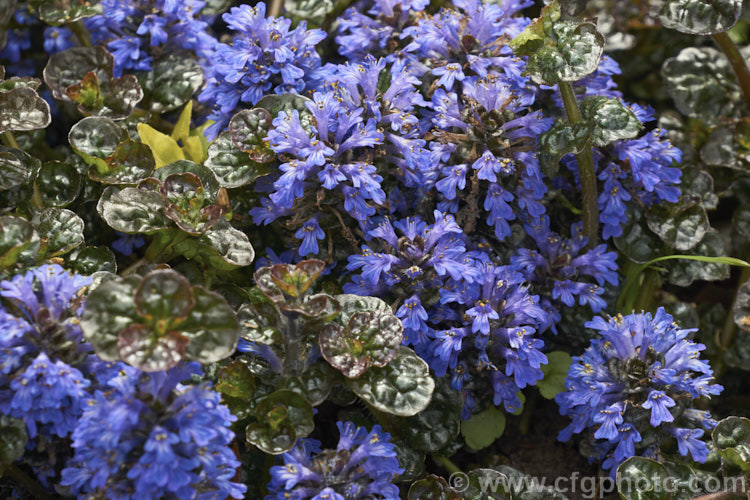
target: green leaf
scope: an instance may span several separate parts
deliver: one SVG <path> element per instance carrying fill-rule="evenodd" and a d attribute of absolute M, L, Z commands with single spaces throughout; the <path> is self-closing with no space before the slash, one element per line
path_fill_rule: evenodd
<path fill-rule="evenodd" d="M 737 290 L 735 301 L 732 312 L 735 324 L 741 329 L 746 331 L 750 331 L 750 281 L 745 281 Z"/>
<path fill-rule="evenodd" d="M 140 122 L 137 126 L 138 133 L 140 138 L 143 143 L 148 145 L 152 151 L 157 169 L 180 160 L 185 160 L 185 156 L 182 150 L 173 138 L 160 132 L 148 125 Z"/>
<path fill-rule="evenodd" d="M 100 175 L 110 173 L 111 165 L 106 161 L 109 156 L 115 153 L 118 145 L 127 138 L 127 134 L 119 125 L 109 118 L 95 117 L 87 117 L 79 121 L 71 128 L 68 137 L 71 148 L 89 165 L 95 166 Z"/>
<path fill-rule="evenodd" d="M 646 220 L 649 228 L 662 239 L 665 244 L 678 251 L 690 250 L 698 245 L 711 228 L 706 211 L 702 206 L 696 205 L 685 207 L 678 205 L 663 205 L 651 209 L 646 215 Z"/>
<path fill-rule="evenodd" d="M 537 381 L 537 386 L 542 396 L 546 399 L 554 399 L 557 394 L 565 391 L 565 380 L 568 375 L 569 369 L 572 363 L 572 358 L 568 353 L 561 351 L 554 351 L 546 354 L 549 363 L 540 366 L 544 374 L 544 378 Z"/>
<path fill-rule="evenodd" d="M 58 26 L 74 22 L 84 18 L 91 17 L 102 13 L 102 9 L 98 2 L 87 0 L 31 0 L 30 4 L 36 8 L 40 19 L 47 24 Z"/>
<path fill-rule="evenodd" d="M 633 111 L 622 103 L 619 99 L 600 96 L 593 96 L 583 100 L 581 104 L 581 112 L 584 120 L 595 124 L 591 139 L 592 145 L 602 147 L 618 140 L 636 137 L 643 127 Z"/>
<path fill-rule="evenodd" d="M 97 211 L 109 226 L 118 231 L 130 234 L 139 233 L 150 234 L 169 227 L 171 222 L 165 215 L 163 199 L 159 193 L 135 188 L 125 188 L 119 191 L 112 187 L 105 189 L 97 206 Z"/>
<path fill-rule="evenodd" d="M 746 113 L 740 89 L 728 60 L 722 52 L 710 47 L 695 48 L 691 47 L 682 50 L 677 56 L 669 59 L 665 62 L 662 71 L 667 92 L 674 100 L 676 108 L 685 116 L 702 119 L 708 125 L 715 124 L 724 118 L 737 118 Z"/>
<path fill-rule="evenodd" d="M 492 444 L 497 438 L 501 437 L 505 429 L 506 421 L 504 413 L 495 407 L 490 407 L 482 412 L 472 415 L 470 419 L 462 421 L 461 426 L 461 433 L 464 437 L 468 446 L 476 450 L 480 450 Z"/>
<path fill-rule="evenodd" d="M 40 167 L 40 161 L 19 149 L 13 148 L 8 148 L 0 146 L 0 191 L 13 189 L 23 185 L 30 181 L 36 174 Z"/>
<path fill-rule="evenodd" d="M 243 399 L 249 399 L 253 397 L 256 389 L 256 384 L 255 377 L 248 367 L 247 364 L 240 360 L 235 360 L 228 365 L 222 367 L 219 373 L 219 380 L 216 386 L 216 390 L 227 396 Z"/>
<path fill-rule="evenodd" d="M 0 270 L 7 271 L 11 269 L 18 264 L 31 264 L 37 261 L 40 248 L 40 239 L 33 225 L 28 221 L 20 217 L 4 216 L 0 218 Z"/>
<path fill-rule="evenodd" d="M 135 184 L 151 175 L 155 167 L 155 162 L 150 148 L 142 143 L 128 139 L 118 144 L 114 152 L 104 160 L 108 168 L 107 172 L 103 173 L 96 169 L 89 169 L 89 179 L 105 184 Z"/>
<path fill-rule="evenodd" d="M 314 120 L 310 112 L 307 107 L 307 103 L 313 103 L 310 99 L 297 94 L 285 94 L 281 95 L 275 94 L 267 94 L 256 104 L 256 108 L 262 108 L 269 112 L 272 118 L 276 118 L 282 110 L 290 116 L 294 110 L 299 112 L 301 126 L 309 133 Z"/>
<path fill-rule="evenodd" d="M 215 224 L 222 215 L 223 209 L 219 205 L 210 204 L 200 179 L 193 173 L 176 173 L 167 176 L 162 185 L 160 192 L 165 201 L 165 215 L 176 223 L 179 228 L 192 235 L 202 235 Z"/>
<path fill-rule="evenodd" d="M 626 212 L 627 220 L 622 226 L 623 232 L 621 236 L 614 239 L 615 245 L 620 252 L 633 262 L 638 263 L 645 263 L 658 256 L 663 253 L 663 245 L 660 239 L 655 235 L 646 227 L 639 210 L 633 207 L 628 207 Z"/>
<path fill-rule="evenodd" d="M 206 364 L 216 362 L 231 355 L 236 348 L 239 332 L 234 311 L 224 298 L 199 286 L 192 287 L 185 277 L 172 270 L 155 270 L 143 277 L 121 278 L 107 282 L 94 289 L 87 299 L 81 325 L 85 337 L 104 360 L 121 359 L 144 371 L 159 371 L 171 368 L 184 358 Z"/>
<path fill-rule="evenodd" d="M 256 418 L 259 422 L 249 424 L 246 429 L 246 436 L 249 443 L 256 446 L 266 453 L 277 455 L 285 452 L 293 447 L 298 437 L 306 437 L 313 429 L 313 409 L 309 402 L 303 397 L 293 391 L 281 390 L 273 393 L 261 399 L 256 408 Z"/>
<path fill-rule="evenodd" d="M 650 0 L 649 5 L 652 16 L 657 17 L 664 26 L 685 33 L 699 35 L 705 35 L 725 32 L 734 26 L 738 19 L 742 10 L 742 0 Z"/>
<path fill-rule="evenodd" d="M 373 311 L 354 313 L 350 318 L 347 327 L 331 324 L 325 325 L 319 336 L 319 342 L 321 353 L 328 362 L 348 378 L 356 377 L 360 375 L 371 366 L 383 367 L 396 356 L 403 337 L 403 327 L 400 320 L 391 313 L 384 314 Z"/>
<path fill-rule="evenodd" d="M 709 136 L 706 142 L 700 150 L 700 158 L 706 165 L 711 166 L 731 168 L 742 170 L 744 168 L 738 154 L 740 147 L 735 142 L 734 132 L 729 127 L 718 127 Z"/>
<path fill-rule="evenodd" d="M 399 420 L 398 428 L 400 437 L 412 448 L 430 453 L 435 453 L 451 443 L 458 435 L 461 429 L 461 413 L 463 406 L 463 399 L 461 393 L 452 388 L 447 378 L 439 378 L 431 400 L 426 409 L 413 416 Z"/>
<path fill-rule="evenodd" d="M 74 201 L 80 191 L 82 182 L 81 177 L 77 169 L 68 163 L 59 162 L 58 161 L 45 163 L 40 169 L 36 180 L 36 183 L 43 205 L 49 207 L 64 207 Z M 0 158 L 2 158 L 2 153 L 0 153 Z"/>
<path fill-rule="evenodd" d="M 422 500 L 426 499 L 435 500 L 459 500 L 461 499 L 455 490 L 452 489 L 445 480 L 441 477 L 430 474 L 426 477 L 412 483 L 409 489 L 407 497 L 408 500 Z"/>
<path fill-rule="evenodd" d="M 628 500 L 669 500 L 670 494 L 663 487 L 669 478 L 669 474 L 663 465 L 651 459 L 636 456 L 628 459 L 617 468 L 617 481 L 621 498 Z"/>
<path fill-rule="evenodd" d="M 25 425 L 23 420 L 10 417 L 4 414 L 0 414 L 0 476 L 1 478 L 5 468 L 10 465 L 23 456 L 28 438 Z"/>
<path fill-rule="evenodd" d="M 152 65 L 152 69 L 147 72 L 136 72 L 139 81 L 144 93 L 144 97 L 141 103 L 143 108 L 156 113 L 165 113 L 176 109 L 188 102 L 198 89 L 203 85 L 204 77 L 200 64 L 189 54 L 170 52 L 163 57 L 156 58 Z"/>
<path fill-rule="evenodd" d="M 79 247 L 72 252 L 68 257 L 66 266 L 73 271 L 83 275 L 91 275 L 97 272 L 103 272 L 116 273 L 117 269 L 116 258 L 113 252 L 108 247 L 98 246 L 87 246 L 83 247 Z"/>
<path fill-rule="evenodd" d="M 544 173 L 548 176 L 555 176 L 559 167 L 559 163 L 563 156 L 570 153 L 576 154 L 582 152 L 585 147 L 590 147 L 589 141 L 595 130 L 595 125 L 591 122 L 582 122 L 571 125 L 567 121 L 557 120 L 553 126 L 547 131 L 539 136 L 540 164 Z"/>
<path fill-rule="evenodd" d="M 50 108 L 46 101 L 37 94 L 36 90 L 27 87 L 4 92 L 0 90 L 0 133 L 8 131 L 25 131 L 45 128 L 51 121 Z"/>
<path fill-rule="evenodd" d="M 333 387 L 335 371 L 327 364 L 322 362 L 318 362 L 305 370 L 302 374 L 295 376 L 288 376 L 277 379 L 276 386 L 279 389 L 289 389 L 299 394 L 309 401 L 312 406 L 317 406 L 325 402 Z"/>
<path fill-rule="evenodd" d="M 59 256 L 69 252 L 84 242 L 84 222 L 80 217 L 70 210 L 59 208 L 49 208 L 42 212 L 38 217 L 38 221 L 36 221 L 36 228 L 41 240 L 42 249 L 41 253 L 44 258 L 49 258 Z"/>
<path fill-rule="evenodd" d="M 277 305 L 289 307 L 302 298 L 315 282 L 325 267 L 325 263 L 317 259 L 309 259 L 295 265 L 287 264 L 278 264 L 262 268 L 254 274 L 254 279 L 261 292 Z"/>
<path fill-rule="evenodd" d="M 410 349 L 402 346 L 394 359 L 384 367 L 372 367 L 364 372 L 359 378 L 346 380 L 346 385 L 356 394 L 368 404 L 381 411 L 399 416 L 412 416 L 424 410 L 428 405 L 431 399 L 435 384 L 430 375 L 428 365 Z"/>
<path fill-rule="evenodd" d="M 272 116 L 268 111 L 262 108 L 255 108 L 248 110 L 243 110 L 233 116 L 229 124 L 229 135 L 234 145 L 242 151 L 248 154 L 251 160 L 261 163 L 267 163 L 276 160 L 276 153 L 270 149 L 270 144 L 264 139 L 272 127 Z"/>
<path fill-rule="evenodd" d="M 669 257 L 683 259 L 670 265 L 669 281 L 677 286 L 688 287 L 694 280 L 719 281 L 729 277 L 729 265 L 747 265 L 741 260 L 727 257 L 722 238 L 716 230 L 711 229 L 697 246 L 692 249 L 694 255 L 690 256 L 681 255 Z M 655 261 L 666 260 L 666 257 L 662 257 Z"/>
<path fill-rule="evenodd" d="M 130 74 L 116 79 L 113 74 L 114 58 L 102 45 L 94 47 L 73 47 L 51 56 L 44 70 L 44 79 L 50 88 L 55 99 L 77 103 L 79 111 L 85 115 L 93 115 L 118 119 L 123 119 L 128 117 L 143 97 L 143 92 L 136 78 Z"/>
<path fill-rule="evenodd" d="M 513 498 L 510 491 L 508 478 L 505 474 L 493 469 L 482 468 L 471 470 L 468 475 L 460 476 L 453 476 L 451 479 L 451 484 L 453 488 L 461 491 L 462 497 L 466 500 L 512 500 Z"/>
<path fill-rule="evenodd" d="M 564 20 L 560 20 L 560 8 L 556 1 L 542 10 L 541 16 L 530 24 L 524 31 L 513 39 L 509 44 L 517 56 L 529 56 L 526 72 L 536 84 L 554 85 L 560 82 L 571 82 L 579 80 L 596 70 L 606 41 L 593 23 Z"/>
<path fill-rule="evenodd" d="M 230 271 L 250 264 L 254 259 L 254 250 L 245 233 L 234 228 L 222 218 L 198 239 L 190 238 L 179 243 L 174 246 L 175 251 L 188 259 L 196 259 L 202 262 L 205 267 L 214 269 L 218 271 Z"/>
<path fill-rule="evenodd" d="M 233 143 L 228 132 L 224 132 L 208 147 L 208 157 L 204 165 L 212 170 L 223 187 L 235 188 L 250 184 L 259 177 L 270 174 L 273 169 L 271 164 L 265 164 L 252 161 L 248 154 L 238 149 Z"/>

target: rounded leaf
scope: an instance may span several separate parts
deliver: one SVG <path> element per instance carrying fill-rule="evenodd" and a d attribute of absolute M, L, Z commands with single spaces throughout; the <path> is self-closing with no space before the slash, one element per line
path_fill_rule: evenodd
<path fill-rule="evenodd" d="M 73 166 L 67 163 L 55 161 L 46 163 L 40 169 L 37 177 L 36 182 L 40 197 L 44 206 L 57 207 L 63 207 L 71 203 L 77 197 L 81 187 L 81 177 L 77 169 Z"/>
<path fill-rule="evenodd" d="M 726 32 L 735 25 L 742 11 L 742 0 L 650 0 L 649 5 L 652 15 L 658 18 L 664 26 L 685 33 L 699 35 L 705 35 Z"/>
<path fill-rule="evenodd" d="M 140 105 L 145 109 L 158 113 L 163 113 L 177 109 L 190 100 L 195 93 L 203 85 L 204 77 L 200 64 L 192 57 L 186 54 L 170 52 L 166 56 L 158 58 L 152 63 L 152 69 L 147 72 L 137 72 L 138 79 L 145 95 Z"/>
<path fill-rule="evenodd" d="M 248 154 L 251 160 L 262 163 L 267 163 L 276 159 L 276 153 L 270 149 L 270 145 L 265 139 L 269 131 L 272 127 L 272 116 L 268 111 L 262 108 L 255 108 L 248 110 L 243 110 L 234 115 L 230 121 L 229 126 L 229 131 L 230 137 L 234 145 L 242 151 Z"/>
<path fill-rule="evenodd" d="M 80 245 L 84 243 L 84 222 L 79 216 L 70 210 L 58 208 L 51 208 L 42 212 L 35 221 L 42 246 L 42 252 L 45 258 L 50 258 L 65 254 Z"/>
<path fill-rule="evenodd" d="M 138 233 L 150 234 L 169 227 L 172 222 L 165 216 L 163 199 L 159 193 L 135 188 L 125 188 L 119 191 L 113 188 L 107 188 L 102 195 L 97 206 L 98 212 L 108 225 L 118 231 L 131 234 Z"/>
<path fill-rule="evenodd" d="M 373 367 L 364 372 L 361 376 L 355 379 L 347 379 L 347 384 L 358 396 L 378 410 L 400 416 L 412 416 L 425 409 L 430 402 L 435 385 L 434 381 L 430 375 L 427 363 L 418 356 L 410 349 L 402 346 L 394 359 L 384 367 Z"/>
<path fill-rule="evenodd" d="M 120 355 L 118 333 L 138 320 L 135 302 L 135 291 L 141 281 L 136 275 L 123 279 L 108 281 L 95 288 L 87 297 L 81 321 L 81 327 L 85 338 L 93 347 L 97 355 L 106 361 L 115 361 L 120 359 Z"/>
<path fill-rule="evenodd" d="M 224 132 L 208 147 L 208 157 L 204 165 L 212 170 L 223 187 L 230 188 L 236 188 L 250 184 L 259 177 L 270 174 L 272 170 L 272 164 L 253 162 L 248 154 L 238 149 L 233 143 L 228 132 Z"/>

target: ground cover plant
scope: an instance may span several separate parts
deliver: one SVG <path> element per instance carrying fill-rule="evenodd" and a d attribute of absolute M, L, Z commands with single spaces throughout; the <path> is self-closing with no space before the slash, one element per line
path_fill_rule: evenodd
<path fill-rule="evenodd" d="M 746 391 L 750 352 L 750 11 L 740 0 L 556 1 L 510 0 L 273 0 L 267 4 L 228 0 L 0 0 L 0 497 L 108 499 L 553 499 L 606 498 L 670 500 L 750 498 L 750 400 Z"/>

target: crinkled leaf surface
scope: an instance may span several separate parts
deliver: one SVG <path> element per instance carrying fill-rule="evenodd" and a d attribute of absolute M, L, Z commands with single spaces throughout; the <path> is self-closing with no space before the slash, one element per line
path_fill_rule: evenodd
<path fill-rule="evenodd" d="M 560 8 L 557 1 L 543 8 L 540 16 L 527 26 L 525 30 L 509 43 L 517 56 L 529 56 L 526 71 L 537 84 L 554 85 L 560 82 L 570 82 L 577 81 L 590 74 L 596 69 L 603 51 L 605 39 L 593 23 L 567 20 L 561 20 Z"/>
<path fill-rule="evenodd" d="M 267 110 L 262 108 L 256 108 L 248 110 L 243 110 L 233 116 L 229 124 L 229 131 L 230 137 L 234 145 L 242 151 L 248 154 L 251 160 L 262 163 L 267 163 L 276 159 L 276 153 L 270 149 L 269 143 L 264 139 L 272 127 L 272 123 L 273 118 Z"/>
<path fill-rule="evenodd" d="M 621 226 L 623 231 L 622 235 L 614 239 L 615 246 L 621 253 L 634 262 L 642 264 L 663 255 L 663 244 L 659 238 L 649 230 L 641 216 L 640 211 L 629 206 L 626 213 L 628 217 L 627 221 Z"/>
<path fill-rule="evenodd" d="M 309 367 L 301 375 L 282 377 L 276 381 L 276 387 L 280 389 L 289 389 L 301 395 L 310 402 L 311 406 L 317 406 L 323 403 L 327 398 L 333 387 L 335 371 L 327 364 L 323 362 L 318 362 Z"/>
<path fill-rule="evenodd" d="M 722 420 L 717 424 L 712 433 L 712 439 L 716 449 L 722 457 L 741 469 L 745 472 L 750 472 L 750 421 L 746 418 L 733 416 Z"/>
<path fill-rule="evenodd" d="M 228 132 L 224 132 L 209 146 L 207 159 L 204 165 L 213 171 L 222 186 L 229 188 L 240 187 L 254 182 L 257 178 L 272 172 L 272 164 L 253 162 L 248 154 L 238 149 L 232 141 Z"/>
<path fill-rule="evenodd" d="M 30 4 L 38 9 L 39 18 L 47 24 L 56 25 L 61 25 L 70 23 L 85 18 L 94 16 L 102 13 L 102 8 L 98 1 L 86 0 L 32 0 Z"/>
<path fill-rule="evenodd" d="M 691 47 L 682 50 L 677 56 L 667 60 L 662 69 L 667 92 L 673 99 L 676 107 L 681 113 L 689 117 L 699 118 L 711 126 L 724 118 L 736 118 L 746 113 L 739 87 L 732 69 L 723 53 L 711 47 Z"/>
<path fill-rule="evenodd" d="M 98 212 L 108 225 L 118 231 L 131 234 L 138 233 L 150 234 L 168 227 L 172 222 L 165 216 L 164 205 L 161 195 L 157 192 L 128 187 L 120 190 L 111 187 L 104 190 L 97 206 Z"/>
<path fill-rule="evenodd" d="M 184 358 L 206 364 L 218 361 L 232 354 L 236 346 L 239 332 L 234 312 L 224 298 L 199 286 L 192 287 L 185 277 L 172 270 L 155 270 L 142 278 L 136 277 L 122 278 L 105 283 L 96 288 L 87 299 L 81 324 L 85 336 L 104 359 L 121 359 L 145 371 L 158 371 L 170 368 Z"/>
<path fill-rule="evenodd" d="M 704 35 L 725 32 L 734 26 L 738 19 L 742 10 L 742 0 L 650 0 L 649 4 L 652 15 L 658 18 L 665 27 L 674 29 L 684 33 L 699 35 Z"/>
<path fill-rule="evenodd" d="M 219 376 L 219 381 L 216 385 L 216 389 L 223 394 L 234 398 L 249 399 L 253 397 L 256 389 L 256 384 L 255 377 L 247 365 L 241 360 L 235 360 L 220 369 Z"/>
<path fill-rule="evenodd" d="M 101 246 L 86 246 L 76 248 L 67 258 L 66 267 L 82 275 L 91 275 L 98 272 L 105 272 L 114 273 L 117 271 L 116 258 L 112 250 L 107 247 Z"/>
<path fill-rule="evenodd" d="M 588 145 L 590 145 L 590 139 L 595 130 L 595 125 L 591 122 L 581 122 L 572 125 L 565 121 L 558 120 L 550 129 L 539 136 L 539 144 L 540 152 L 539 156 L 540 164 L 545 174 L 549 176 L 555 176 L 559 167 L 559 161 L 567 154 L 571 153 L 576 154 L 581 152 Z"/>
<path fill-rule="evenodd" d="M 9 216 L 4 216 L 0 218 L 0 270 L 7 270 L 18 263 L 28 264 L 36 262 L 40 248 L 40 238 L 32 223 L 21 217 Z"/>
<path fill-rule="evenodd" d="M 356 379 L 347 379 L 346 385 L 366 402 L 378 410 L 400 416 L 413 416 L 426 408 L 430 402 L 435 385 L 434 381 L 430 375 L 428 365 L 410 349 L 402 346 L 394 359 L 384 367 L 371 367 Z"/>
<path fill-rule="evenodd" d="M 0 146 L 0 191 L 13 189 L 27 183 L 35 176 L 40 167 L 40 161 L 19 149 Z"/>
<path fill-rule="evenodd" d="M 68 163 L 55 161 L 46 163 L 40 169 L 37 177 L 36 182 L 40 197 L 44 206 L 53 207 L 63 207 L 71 203 L 77 196 L 81 188 L 81 176 L 76 168 Z"/>
<path fill-rule="evenodd" d="M 438 500 L 460 500 L 461 498 L 455 490 L 450 487 L 444 478 L 430 474 L 426 477 L 412 483 L 408 492 L 407 500 L 421 500 L 425 499 Z"/>
<path fill-rule="evenodd" d="M 204 79 L 203 72 L 198 62 L 188 54 L 171 52 L 162 57 L 157 58 L 152 64 L 152 69 L 147 72 L 137 72 L 137 76 L 144 93 L 144 98 L 140 105 L 144 108 L 157 113 L 164 113 L 178 108 L 190 100 L 193 95 L 202 86 Z"/>
<path fill-rule="evenodd" d="M 50 109 L 48 103 L 31 87 L 22 87 L 7 91 L 0 90 L 0 133 L 8 131 L 26 131 L 44 128 L 51 123 Z"/>
<path fill-rule="evenodd" d="M 399 424 L 399 434 L 410 447 L 430 453 L 435 453 L 450 443 L 453 439 L 457 437 L 461 429 L 461 420 L 460 416 L 463 405 L 463 400 L 461 393 L 452 388 L 448 380 L 444 378 L 439 378 L 431 400 L 426 409 L 411 417 L 403 419 Z"/>
<path fill-rule="evenodd" d="M 668 277 L 669 281 L 677 286 L 686 287 L 696 280 L 719 281 L 728 278 L 730 273 L 729 264 L 710 262 L 703 262 L 691 260 L 674 260 L 665 265 L 670 269 Z M 691 249 L 690 254 L 711 257 L 727 256 L 722 238 L 716 230 L 710 229 L 698 245 Z"/>
<path fill-rule="evenodd" d="M 594 123 L 595 127 L 590 140 L 594 146 L 605 146 L 617 140 L 635 138 L 643 127 L 632 110 L 623 104 L 619 99 L 600 96 L 595 96 L 584 99 L 581 104 L 581 112 L 583 119 Z"/>
<path fill-rule="evenodd" d="M 325 325 L 319 336 L 319 344 L 322 355 L 331 365 L 347 377 L 352 378 L 361 375 L 368 367 L 373 366 L 383 367 L 396 356 L 403 337 L 403 327 L 400 320 L 391 313 L 383 313 L 375 311 L 353 313 L 345 327 L 334 324 Z"/>
<path fill-rule="evenodd" d="M 165 201 L 165 210 L 166 216 L 176 223 L 179 228 L 192 235 L 199 235 L 204 233 L 218 221 L 223 212 L 221 206 L 209 204 L 206 192 L 199 178 L 191 173 L 169 174 L 162 184 L 160 191 Z"/>
<path fill-rule="evenodd" d="M 19 419 L 13 418 L 4 414 L 0 414 L 0 478 L 5 468 L 23 456 L 28 438 L 24 421 Z"/>
<path fill-rule="evenodd" d="M 192 238 L 182 241 L 174 247 L 176 252 L 190 259 L 199 259 L 207 268 L 230 271 L 238 267 L 248 266 L 254 259 L 254 250 L 246 234 L 233 227 L 224 219 L 220 220 L 198 239 Z"/>
<path fill-rule="evenodd" d="M 680 251 L 690 250 L 700 242 L 710 229 L 710 225 L 706 211 L 701 205 L 695 205 L 684 208 L 680 206 L 670 206 L 664 205 L 650 210 L 646 216 L 648 227 L 656 234 L 671 248 Z"/>
<path fill-rule="evenodd" d="M 279 390 L 259 400 L 256 410 L 257 423 L 249 424 L 245 431 L 248 442 L 256 446 L 265 452 L 273 455 L 277 455 L 289 450 L 295 443 L 297 438 L 307 436 L 314 428 L 312 407 L 306 399 L 295 392 L 288 390 Z"/>
<path fill-rule="evenodd" d="M 61 208 L 49 208 L 40 214 L 36 223 L 36 228 L 41 240 L 42 247 L 42 253 L 45 258 L 49 258 L 59 256 L 69 252 L 84 242 L 84 222 L 77 214 L 69 210 Z"/>
<path fill-rule="evenodd" d="M 736 325 L 743 330 L 750 331 L 750 281 L 747 281 L 738 288 L 733 310 L 733 315 Z"/>

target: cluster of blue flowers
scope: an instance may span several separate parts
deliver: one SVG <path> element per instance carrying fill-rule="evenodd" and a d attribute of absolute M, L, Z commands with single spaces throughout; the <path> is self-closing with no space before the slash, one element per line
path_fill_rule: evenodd
<path fill-rule="evenodd" d="M 82 334 L 78 319 L 82 304 L 81 289 L 91 283 L 91 278 L 70 274 L 57 264 L 42 266 L 0 283 L 0 388 L 0 413 L 24 420 L 30 439 L 39 435 L 65 437 L 71 433 L 84 407 L 88 396 L 86 389 L 90 384 L 82 372 L 86 372 L 86 359 L 92 348 L 82 341 Z"/>
<path fill-rule="evenodd" d="M 324 500 L 350 500 L 370 498 L 377 498 L 385 500 L 399 500 L 399 488 L 391 482 L 397 475 L 403 472 L 399 465 L 390 435 L 382 431 L 379 425 L 375 425 L 369 433 L 365 427 L 357 427 L 351 422 L 337 422 L 340 433 L 339 442 L 335 450 L 320 450 L 320 442 L 312 439 L 301 439 L 293 449 L 283 455 L 284 464 L 271 467 L 271 481 L 268 486 L 270 493 L 265 500 Z"/>
<path fill-rule="evenodd" d="M 704 463 L 710 450 L 701 437 L 716 424 L 707 411 L 691 408 L 695 399 L 719 394 L 723 388 L 713 382 L 713 373 L 708 363 L 699 356 L 705 346 L 688 339 L 692 330 L 680 329 L 669 314 L 660 307 L 655 315 L 641 313 L 605 318 L 597 317 L 584 325 L 598 331 L 600 335 L 581 356 L 575 357 L 566 380 L 566 390 L 555 397 L 561 413 L 574 419 L 559 435 L 559 440 L 568 441 L 574 433 L 589 432 L 596 454 L 592 458 L 603 462 L 603 467 L 615 473 L 618 465 L 635 454 L 654 457 L 658 455 L 663 436 L 671 436 L 676 440 L 680 454 Z"/>
<path fill-rule="evenodd" d="M 181 385 L 192 375 L 201 374 L 198 363 L 185 363 L 165 372 L 145 373 L 121 363 L 107 363 L 99 361 L 93 369 L 101 388 L 89 400 L 72 436 L 75 454 L 62 473 L 62 484 L 81 497 L 101 495 L 107 498 L 199 498 L 206 499 L 243 498 L 247 486 L 232 481 L 239 463 L 229 445 L 235 435 L 228 427 L 236 419 L 221 402 L 220 395 L 207 385 Z"/>

